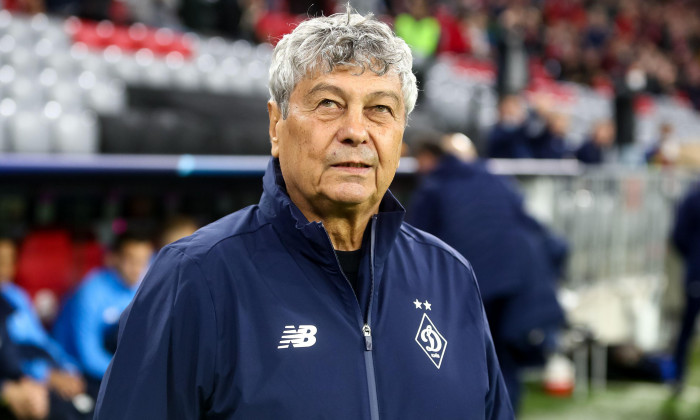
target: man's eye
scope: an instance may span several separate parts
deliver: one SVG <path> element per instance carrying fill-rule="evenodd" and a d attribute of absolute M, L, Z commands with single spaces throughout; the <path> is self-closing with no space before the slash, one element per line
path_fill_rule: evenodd
<path fill-rule="evenodd" d="M 338 104 L 334 101 L 329 99 L 324 99 L 319 103 L 319 107 L 323 107 L 327 108 L 336 107 L 337 105 Z"/>
<path fill-rule="evenodd" d="M 385 105 L 377 105 L 373 108 L 378 111 L 382 113 L 392 113 L 392 111 L 390 107 Z"/>

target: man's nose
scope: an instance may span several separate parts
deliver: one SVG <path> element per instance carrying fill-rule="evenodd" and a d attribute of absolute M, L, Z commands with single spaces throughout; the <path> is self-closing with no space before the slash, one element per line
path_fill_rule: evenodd
<path fill-rule="evenodd" d="M 337 139 L 342 143 L 353 146 L 357 146 L 369 140 L 369 134 L 367 128 L 367 121 L 366 121 L 363 108 L 348 108 L 342 121 L 342 124 L 337 133 Z"/>

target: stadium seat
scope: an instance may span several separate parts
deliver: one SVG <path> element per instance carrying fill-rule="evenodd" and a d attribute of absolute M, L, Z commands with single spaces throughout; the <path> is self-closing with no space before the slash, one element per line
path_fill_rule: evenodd
<path fill-rule="evenodd" d="M 110 81 L 98 80 L 93 88 L 87 91 L 86 96 L 87 106 L 94 111 L 100 114 L 107 115 L 114 115 L 123 112 L 126 108 L 126 96 L 124 84 L 119 81 Z"/>
<path fill-rule="evenodd" d="M 179 90 L 196 90 L 200 88 L 200 73 L 195 65 L 189 61 L 180 65 L 175 65 L 171 67 L 172 76 L 172 83 L 175 88 Z"/>
<path fill-rule="evenodd" d="M 26 109 L 38 109 L 43 102 L 43 98 L 41 90 L 37 87 L 36 80 L 27 77 L 18 72 L 18 77 L 16 77 L 12 83 L 7 86 L 6 92 L 6 96 L 11 98 L 16 102 L 18 107 Z"/>
<path fill-rule="evenodd" d="M 171 82 L 170 77 L 170 72 L 163 58 L 157 57 L 151 63 L 143 68 L 144 76 L 143 80 L 146 85 L 151 87 L 162 88 L 169 86 Z"/>
<path fill-rule="evenodd" d="M 49 153 L 52 151 L 48 120 L 41 111 L 34 111 L 22 110 L 11 116 L 8 122 L 9 134 L 8 139 L 11 145 L 11 149 L 16 152 L 25 153 Z"/>
<path fill-rule="evenodd" d="M 60 153 L 73 154 L 90 154 L 98 152 L 98 135 L 97 120 L 96 116 L 88 112 L 81 113 L 70 113 L 61 115 L 53 124 L 53 129 L 54 149 Z"/>
<path fill-rule="evenodd" d="M 95 240 L 93 240 L 77 241 L 72 244 L 73 263 L 72 272 L 72 277 L 78 281 L 86 276 L 90 271 L 103 265 L 105 249 Z"/>
<path fill-rule="evenodd" d="M 29 234 L 24 240 L 19 252 L 17 270 L 17 284 L 24 288 L 32 297 L 42 290 L 48 290 L 52 292 L 59 298 L 75 283 L 72 277 L 72 247 L 69 233 L 63 230 L 40 230 Z"/>
<path fill-rule="evenodd" d="M 61 105 L 64 110 L 71 111 L 78 111 L 84 108 L 81 87 L 75 82 L 62 81 L 46 89 L 46 99 L 50 101 L 55 101 Z"/>
<path fill-rule="evenodd" d="M 100 153 L 130 154 L 129 153 L 137 154 L 145 152 L 144 131 L 148 126 L 148 120 L 149 116 L 143 112 L 127 112 L 116 115 L 100 115 L 99 120 L 98 127 L 100 135 Z"/>

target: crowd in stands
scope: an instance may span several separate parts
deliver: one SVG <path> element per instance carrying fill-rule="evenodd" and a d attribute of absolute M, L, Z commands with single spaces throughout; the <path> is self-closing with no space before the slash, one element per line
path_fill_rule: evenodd
<path fill-rule="evenodd" d="M 0 418 L 75 420 L 86 420 L 91 417 L 101 380 L 116 349 L 119 317 L 132 299 L 154 255 L 155 245 L 164 246 L 171 242 L 193 233 L 197 226 L 192 218 L 178 217 L 166 222 L 157 244 L 147 235 L 128 230 L 116 235 L 110 248 L 100 265 L 93 268 L 59 299 L 61 303 L 56 320 L 41 318 L 36 306 L 38 293 L 32 297 L 24 287 L 24 278 L 18 274 L 20 254 L 26 252 L 27 241 L 19 241 L 9 236 L 0 237 L 0 400 L 4 401 L 0 409 Z"/>
<path fill-rule="evenodd" d="M 576 82 L 605 90 L 613 89 L 634 70 L 641 70 L 643 89 L 649 93 L 672 95 L 688 100 L 700 108 L 700 4 L 690 0 L 416 0 L 351 0 L 351 4 L 361 12 L 371 12 L 394 24 L 397 32 L 406 39 L 418 56 L 427 57 L 445 53 L 464 54 L 493 61 L 498 53 L 498 46 L 509 33 L 516 33 L 521 39 L 531 61 L 554 79 Z M 12 10 L 76 15 L 92 19 L 110 19 L 119 23 L 141 22 L 154 26 L 163 26 L 264 42 L 276 40 L 307 15 L 329 14 L 343 9 L 345 2 L 335 0 L 222 0 L 214 2 L 195 0 L 3 0 L 3 7 Z"/>

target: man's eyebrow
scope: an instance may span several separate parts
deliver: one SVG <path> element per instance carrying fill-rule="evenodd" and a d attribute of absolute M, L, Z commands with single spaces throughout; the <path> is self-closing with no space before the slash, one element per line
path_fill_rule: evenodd
<path fill-rule="evenodd" d="M 305 97 L 309 97 L 319 92 L 326 91 L 337 95 L 342 97 L 345 96 L 344 90 L 337 86 L 330 84 L 321 82 L 316 85 L 312 88 L 306 93 Z M 387 97 L 393 100 L 398 104 L 402 103 L 401 102 L 400 98 L 395 92 L 389 91 L 378 91 L 368 94 L 367 97 L 369 99 L 375 99 L 385 97 Z"/>
<path fill-rule="evenodd" d="M 308 91 L 305 96 L 308 97 L 322 91 L 327 91 L 335 94 L 339 96 L 343 96 L 344 92 L 342 89 L 337 86 L 325 83 L 319 83 Z"/>
<path fill-rule="evenodd" d="M 395 92 L 389 91 L 376 91 L 376 92 L 369 93 L 368 98 L 373 99 L 388 97 L 396 102 L 398 106 L 401 102 L 400 98 Z"/>

